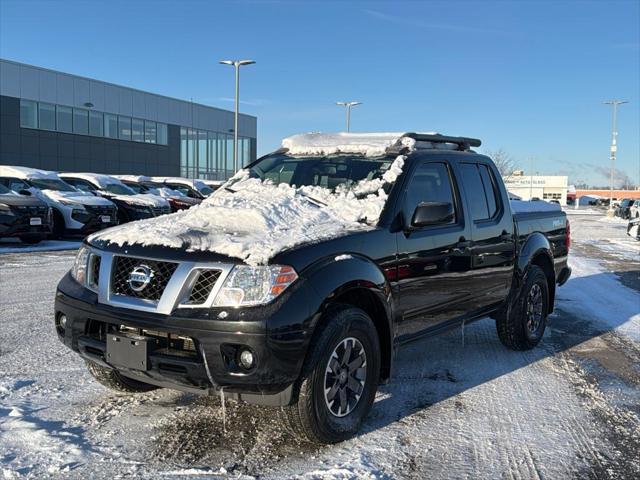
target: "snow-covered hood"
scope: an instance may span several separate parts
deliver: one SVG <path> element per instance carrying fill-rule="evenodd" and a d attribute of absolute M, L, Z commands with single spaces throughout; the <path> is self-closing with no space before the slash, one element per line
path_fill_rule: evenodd
<path fill-rule="evenodd" d="M 55 190 L 50 190 L 46 189 L 42 190 L 31 188 L 29 190 L 33 192 L 37 196 L 41 198 L 44 197 L 57 202 L 63 201 L 80 205 L 107 206 L 112 205 L 112 202 L 107 199 L 95 196 L 91 194 L 79 191 L 75 192 L 67 192 Z"/>
<path fill-rule="evenodd" d="M 156 195 L 150 194 L 137 194 L 133 195 L 117 195 L 110 198 L 112 198 L 126 202 L 130 204 L 141 206 L 158 207 L 162 207 L 169 206 L 168 201 L 161 197 Z"/>
<path fill-rule="evenodd" d="M 128 245 L 161 246 L 184 249 L 191 251 L 208 251 L 240 259 L 251 265 L 265 264 L 278 253 L 295 246 L 322 241 L 359 231 L 369 230 L 375 227 L 388 197 L 382 188 L 385 183 L 393 183 L 401 172 L 406 157 L 398 156 L 382 179 L 360 181 L 353 189 L 333 192 L 321 187 L 308 187 L 294 188 L 285 184 L 275 185 L 267 181 L 250 178 L 246 170 L 241 171 L 233 178 L 229 188 L 221 188 L 200 204 L 187 210 L 156 218 L 132 222 L 91 235 L 88 242 L 103 241 L 120 246 Z"/>

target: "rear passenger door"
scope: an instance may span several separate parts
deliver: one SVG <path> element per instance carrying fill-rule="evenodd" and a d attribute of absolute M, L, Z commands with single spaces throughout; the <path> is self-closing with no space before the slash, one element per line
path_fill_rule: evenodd
<path fill-rule="evenodd" d="M 401 340 L 406 340 L 463 314 L 463 306 L 469 294 L 467 286 L 471 260 L 470 252 L 466 245 L 468 233 L 460 197 L 449 162 L 444 161 L 424 161 L 415 167 L 407 184 L 399 207 L 405 229 L 396 234 L 398 251 L 397 266 L 399 301 L 402 317 L 398 330 Z M 446 224 L 412 228 L 411 221 L 416 208 L 421 202 L 451 202 L 455 210 L 454 218 Z"/>
<path fill-rule="evenodd" d="M 498 185 L 497 172 L 486 162 L 459 162 L 458 164 L 471 224 L 471 256 L 472 282 L 470 286 L 471 294 L 468 301 L 467 310 L 471 312 L 482 309 L 503 301 L 506 297 L 511 286 L 515 257 L 515 242 L 512 216 Z"/>

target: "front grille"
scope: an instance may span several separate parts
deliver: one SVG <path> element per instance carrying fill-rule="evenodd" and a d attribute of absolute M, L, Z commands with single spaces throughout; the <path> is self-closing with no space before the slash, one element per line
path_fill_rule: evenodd
<path fill-rule="evenodd" d="M 48 214 L 48 206 L 16 206 L 11 208 L 16 211 L 28 215 L 32 217 L 37 217 L 46 218 Z"/>
<path fill-rule="evenodd" d="M 198 305 L 206 302 L 221 273 L 220 270 L 209 270 L 200 270 L 196 281 L 185 304 Z"/>
<path fill-rule="evenodd" d="M 170 206 L 164 206 L 160 207 L 152 207 L 152 209 L 154 216 L 158 216 L 171 213 L 171 209 Z"/>
<path fill-rule="evenodd" d="M 177 263 L 159 261 L 119 256 L 114 256 L 112 269 L 111 288 L 111 292 L 117 295 L 121 295 L 155 301 L 159 301 L 170 279 L 177 267 Z M 143 270 L 150 272 L 150 280 L 141 290 L 137 291 L 131 285 L 140 286 L 140 283 L 130 282 L 130 274 L 138 267 L 143 267 Z"/>
<path fill-rule="evenodd" d="M 116 209 L 112 206 L 108 205 L 102 206 L 104 205 L 84 205 L 85 209 L 92 214 L 97 215 L 108 215 L 113 217 L 116 213 Z"/>

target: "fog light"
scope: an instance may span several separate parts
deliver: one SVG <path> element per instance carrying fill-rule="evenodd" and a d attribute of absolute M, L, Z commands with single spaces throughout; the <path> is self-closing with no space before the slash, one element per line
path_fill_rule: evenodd
<path fill-rule="evenodd" d="M 67 322 L 67 318 L 65 314 L 61 314 L 57 316 L 56 321 L 56 330 L 58 331 L 59 335 L 63 336 L 65 332 Z"/>
<path fill-rule="evenodd" d="M 239 358 L 240 364 L 243 368 L 248 370 L 254 366 L 254 357 L 253 353 L 249 350 L 247 349 L 243 349 L 240 354 Z"/>

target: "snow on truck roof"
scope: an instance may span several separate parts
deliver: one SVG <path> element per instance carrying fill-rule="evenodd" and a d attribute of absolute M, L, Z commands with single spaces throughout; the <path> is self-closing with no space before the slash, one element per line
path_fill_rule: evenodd
<path fill-rule="evenodd" d="M 471 142 L 479 144 L 478 140 L 461 137 L 444 137 L 436 132 L 413 133 L 407 132 L 379 132 L 357 133 L 344 132 L 332 133 L 321 133 L 317 132 L 294 135 L 284 139 L 281 145 L 292 155 L 322 155 L 345 154 L 359 154 L 367 156 L 381 156 L 387 154 L 391 148 L 406 147 L 412 151 L 415 147 L 437 149 L 459 149 L 462 142 Z"/>

